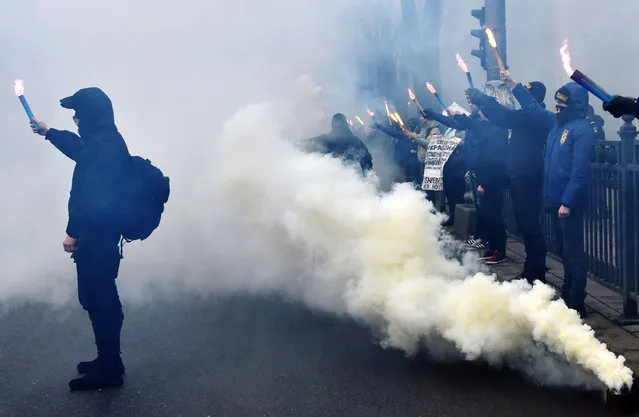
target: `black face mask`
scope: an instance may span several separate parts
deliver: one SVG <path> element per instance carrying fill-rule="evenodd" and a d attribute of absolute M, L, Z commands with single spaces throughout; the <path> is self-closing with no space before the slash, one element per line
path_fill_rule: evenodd
<path fill-rule="evenodd" d="M 560 125 L 562 125 L 579 118 L 579 116 L 575 109 L 570 107 L 566 107 L 556 106 L 555 109 L 557 119 Z"/>

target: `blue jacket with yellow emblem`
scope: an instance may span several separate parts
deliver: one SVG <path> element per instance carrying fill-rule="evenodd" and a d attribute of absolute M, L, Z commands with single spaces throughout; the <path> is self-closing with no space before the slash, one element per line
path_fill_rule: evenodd
<path fill-rule="evenodd" d="M 562 87 L 555 95 L 555 99 L 566 104 L 571 116 L 563 120 L 555 114 L 543 108 L 527 89 L 520 84 L 513 89 L 513 93 L 520 103 L 523 109 L 536 119 L 539 124 L 550 129 L 547 141 L 545 161 L 545 200 L 548 205 L 556 206 L 563 205 L 569 208 L 584 208 L 587 204 L 587 198 L 590 168 L 594 152 L 595 134 L 589 122 L 586 118 L 588 107 L 588 92 L 576 83 L 572 82 Z"/>

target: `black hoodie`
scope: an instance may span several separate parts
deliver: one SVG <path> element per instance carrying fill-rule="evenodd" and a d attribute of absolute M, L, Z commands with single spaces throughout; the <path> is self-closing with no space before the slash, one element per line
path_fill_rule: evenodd
<path fill-rule="evenodd" d="M 73 96 L 61 100 L 62 107 L 76 110 L 75 116 L 79 119 L 78 128 L 80 136 L 68 131 L 49 129 L 45 137 L 64 154 L 76 163 L 73 175 L 71 192 L 68 204 L 69 218 L 66 233 L 73 238 L 79 238 L 84 233 L 91 233 L 97 230 L 112 230 L 117 226 L 120 185 L 125 167 L 130 158 L 128 149 L 115 124 L 111 101 L 105 93 L 97 88 L 88 88 L 77 91 Z"/>

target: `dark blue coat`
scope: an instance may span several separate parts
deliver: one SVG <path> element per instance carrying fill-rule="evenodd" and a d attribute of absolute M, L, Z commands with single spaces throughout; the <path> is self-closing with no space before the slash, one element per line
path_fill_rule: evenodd
<path fill-rule="evenodd" d="M 513 130 L 509 144 L 509 172 L 514 177 L 539 177 L 543 176 L 544 162 L 543 151 L 550 129 L 539 123 L 524 110 L 512 110 L 502 105 L 493 97 L 481 96 L 476 103 L 486 118 L 498 126 Z"/>
<path fill-rule="evenodd" d="M 49 129 L 45 138 L 64 154 L 75 162 L 68 208 L 69 216 L 66 233 L 73 238 L 78 238 L 86 231 L 92 231 L 117 227 L 119 204 L 121 196 L 121 183 L 126 165 L 129 161 L 130 155 L 124 140 L 116 128 L 111 101 L 102 91 L 96 88 L 79 90 L 74 96 L 62 100 L 61 104 L 65 107 L 74 109 L 79 120 L 79 136 L 71 132 Z"/>
<path fill-rule="evenodd" d="M 376 123 L 375 127 L 387 135 L 395 139 L 394 155 L 396 164 L 402 167 L 416 165 L 420 163 L 417 155 L 418 145 L 404 134 L 401 130 L 389 127 Z"/>
<path fill-rule="evenodd" d="M 349 131 L 345 132 L 333 132 L 313 138 L 308 141 L 304 144 L 304 151 L 319 153 L 326 155 L 330 155 L 334 158 L 340 159 L 349 163 L 357 163 L 365 174 L 373 168 L 372 156 L 363 141 Z"/>
<path fill-rule="evenodd" d="M 483 120 L 475 116 L 468 117 L 460 115 L 453 118 L 446 116 L 435 114 L 431 118 L 449 127 L 459 130 L 464 130 L 472 135 L 471 140 L 470 154 L 466 156 L 466 163 L 474 164 L 474 170 L 477 182 L 485 188 L 493 186 L 503 186 L 507 181 L 507 164 L 505 156 L 507 151 L 508 131 L 495 125 L 487 120 Z"/>
<path fill-rule="evenodd" d="M 572 99 L 575 103 L 580 117 L 565 124 L 560 125 L 555 114 L 543 108 L 523 86 L 518 85 L 513 91 L 523 108 L 542 126 L 550 130 L 547 140 L 547 146 L 545 162 L 545 195 L 546 203 L 553 206 L 563 205 L 569 208 L 584 208 L 587 204 L 587 198 L 590 169 L 594 151 L 595 133 L 586 117 L 588 105 L 588 92 L 576 83 L 570 83 L 565 86 L 569 91 Z"/>

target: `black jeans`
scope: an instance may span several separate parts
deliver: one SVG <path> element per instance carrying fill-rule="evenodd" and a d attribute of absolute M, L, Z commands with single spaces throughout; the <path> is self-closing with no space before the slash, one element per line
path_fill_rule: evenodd
<path fill-rule="evenodd" d="M 454 223 L 456 206 L 458 204 L 463 204 L 464 200 L 464 196 L 466 189 L 466 185 L 464 177 L 456 174 L 457 173 L 444 173 L 443 184 L 444 191 L 448 205 L 450 223 Z"/>
<path fill-rule="evenodd" d="M 564 268 L 564 281 L 561 292 L 562 298 L 570 308 L 577 309 L 583 308 L 586 295 L 587 273 L 587 260 L 584 247 L 584 211 L 581 209 L 572 209 L 569 217 L 562 219 L 558 217 L 559 206 L 552 206 L 547 208 L 551 213 L 554 241 L 553 241 L 556 252 L 562 259 Z"/>
<path fill-rule="evenodd" d="M 504 186 L 501 184 L 492 184 L 484 187 L 485 190 L 480 199 L 481 208 L 480 213 L 488 238 L 488 246 L 489 250 L 498 252 L 505 255 L 506 251 L 506 233 L 505 224 L 503 218 L 503 200 Z"/>
<path fill-rule="evenodd" d="M 87 231 L 80 234 L 77 243 L 77 250 L 73 256 L 76 265 L 78 280 L 78 295 L 80 304 L 88 312 L 93 329 L 99 358 L 107 362 L 119 360 L 120 352 L 120 335 L 124 317 L 122 307 L 116 285 L 116 279 L 118 275 L 121 257 L 118 244 L 120 239 L 119 233 L 99 231 Z"/>
<path fill-rule="evenodd" d="M 543 281 L 545 277 L 546 267 L 546 244 L 541 225 L 541 216 L 543 205 L 543 178 L 541 174 L 537 176 L 526 177 L 520 176 L 511 177 L 512 195 L 515 219 L 517 226 L 524 239 L 526 255 L 524 266 L 524 274 L 531 279 L 538 279 Z"/>

